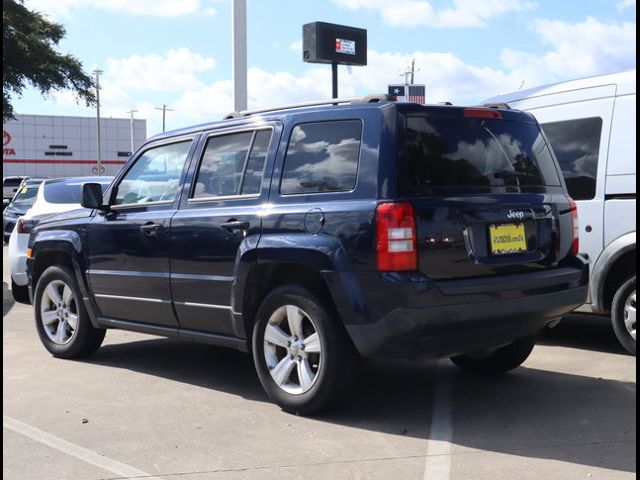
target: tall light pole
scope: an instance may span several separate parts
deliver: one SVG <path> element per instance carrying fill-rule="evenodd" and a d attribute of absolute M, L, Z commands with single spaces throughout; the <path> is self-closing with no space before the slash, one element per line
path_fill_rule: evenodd
<path fill-rule="evenodd" d="M 162 110 L 162 131 L 165 132 L 165 127 L 166 111 L 174 111 L 173 109 L 169 108 L 168 107 L 166 104 L 163 104 L 162 107 L 155 107 L 156 110 Z"/>
<path fill-rule="evenodd" d="M 128 112 L 126 112 L 130 114 L 130 154 L 132 155 L 134 151 L 134 118 L 133 114 L 137 112 L 137 110 L 133 109 Z"/>
<path fill-rule="evenodd" d="M 97 117 L 96 115 L 97 145 L 97 175 L 101 175 L 102 168 L 101 155 L 101 139 L 100 116 L 100 82 L 99 84 L 100 75 L 104 72 L 100 69 L 96 69 L 92 72 L 96 78 L 96 109 Z"/>
<path fill-rule="evenodd" d="M 232 39 L 233 89 L 234 111 L 243 111 L 247 109 L 247 29 L 246 0 L 233 0 L 232 11 Z"/>

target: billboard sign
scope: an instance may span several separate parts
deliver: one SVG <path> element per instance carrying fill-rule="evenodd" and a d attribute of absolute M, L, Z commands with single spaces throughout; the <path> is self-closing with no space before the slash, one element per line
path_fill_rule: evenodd
<path fill-rule="evenodd" d="M 363 66 L 367 64 L 367 30 L 358 28 L 321 22 L 315 22 L 303 25 L 303 61 L 310 63 L 319 63 Z"/>

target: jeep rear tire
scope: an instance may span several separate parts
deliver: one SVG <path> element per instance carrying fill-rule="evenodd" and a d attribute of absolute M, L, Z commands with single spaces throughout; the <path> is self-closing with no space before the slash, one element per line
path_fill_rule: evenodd
<path fill-rule="evenodd" d="M 303 415 L 317 413 L 326 409 L 338 399 L 344 391 L 357 360 L 354 350 L 343 327 L 330 309 L 315 295 L 306 289 L 294 286 L 283 286 L 275 289 L 263 301 L 258 311 L 252 337 L 252 348 L 255 367 L 261 383 L 268 396 L 285 411 Z"/>
<path fill-rule="evenodd" d="M 34 296 L 34 306 L 36 326 L 40 339 L 46 349 L 55 357 L 71 359 L 90 355 L 100 347 L 105 335 L 105 330 L 93 327 L 83 303 L 79 288 L 74 274 L 67 268 L 60 266 L 51 266 L 44 271 L 38 281 Z"/>
<path fill-rule="evenodd" d="M 535 339 L 530 337 L 517 340 L 512 343 L 494 350 L 475 354 L 462 355 L 450 358 L 454 364 L 466 371 L 481 373 L 503 373 L 514 369 L 521 365 L 529 356 L 535 345 Z"/>

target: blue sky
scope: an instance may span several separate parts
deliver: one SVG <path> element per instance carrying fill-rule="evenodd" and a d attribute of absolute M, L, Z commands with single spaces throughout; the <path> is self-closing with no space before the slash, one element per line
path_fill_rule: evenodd
<path fill-rule="evenodd" d="M 340 68 L 340 95 L 349 96 L 385 91 L 387 84 L 401 81 L 400 72 L 415 57 L 418 70 L 415 82 L 427 84 L 427 101 L 451 100 L 455 103 L 471 103 L 519 88 L 584 76 L 636 68 L 636 0 L 437 0 L 248 0 L 249 108 L 330 97 L 330 67 L 303 63 L 300 44 L 302 24 L 318 20 L 361 27 L 368 29 L 369 63 L 367 67 Z M 88 71 L 98 67 L 105 71 L 102 81 L 102 106 L 105 116 L 124 117 L 131 108 L 138 110 L 137 117 L 148 119 L 148 134 L 160 131 L 161 113 L 153 108 L 166 103 L 176 110 L 167 114 L 168 129 L 213 120 L 231 110 L 231 0 L 26 0 L 29 7 L 42 11 L 67 27 L 67 36 L 59 48 L 78 57 Z M 70 92 L 61 92 L 44 99 L 31 89 L 13 104 L 18 113 L 94 115 L 93 110 L 77 104 Z"/>

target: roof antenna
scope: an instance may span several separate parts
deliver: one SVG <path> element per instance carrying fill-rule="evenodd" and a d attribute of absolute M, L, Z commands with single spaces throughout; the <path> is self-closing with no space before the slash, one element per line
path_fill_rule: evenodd
<path fill-rule="evenodd" d="M 525 83 L 525 80 L 523 80 L 521 84 L 520 85 L 520 86 L 518 90 L 521 90 Z"/>

